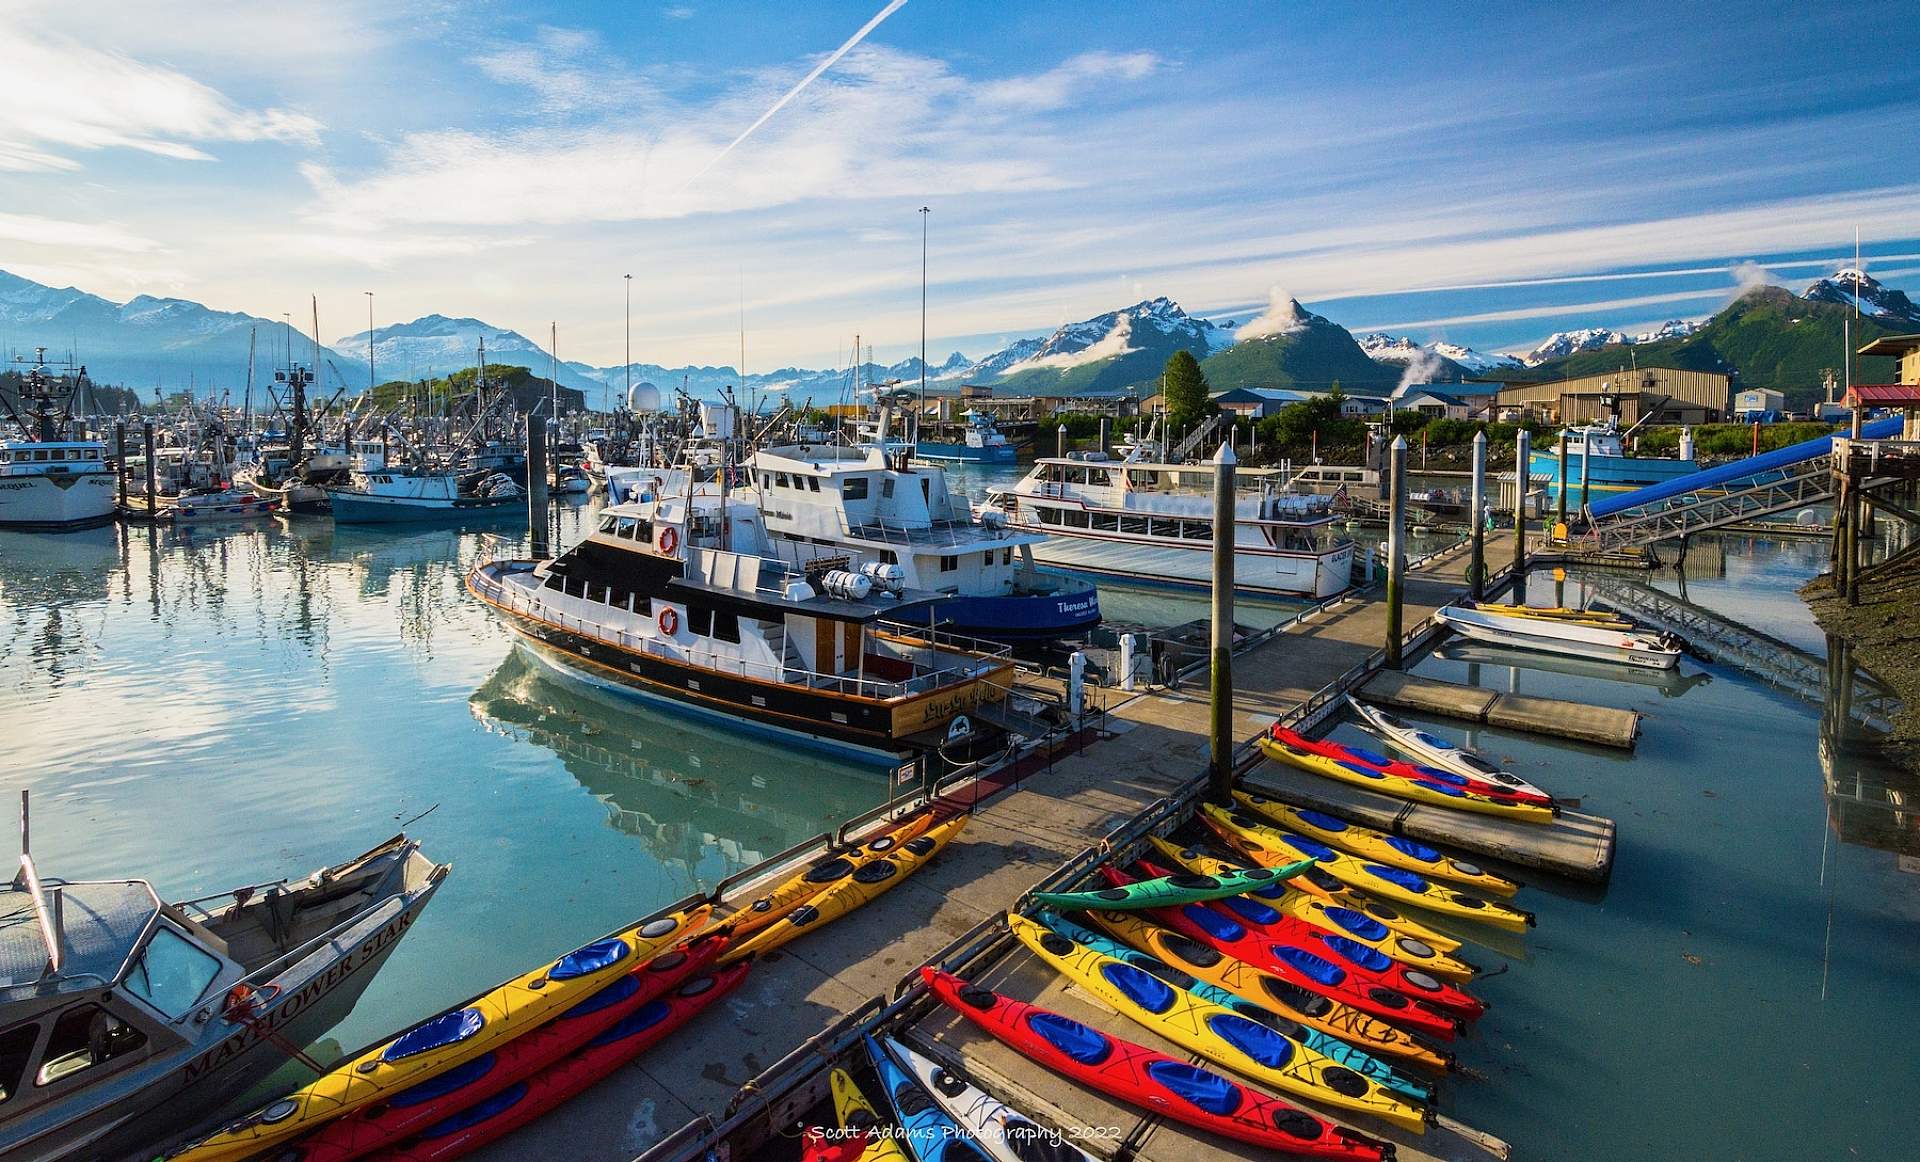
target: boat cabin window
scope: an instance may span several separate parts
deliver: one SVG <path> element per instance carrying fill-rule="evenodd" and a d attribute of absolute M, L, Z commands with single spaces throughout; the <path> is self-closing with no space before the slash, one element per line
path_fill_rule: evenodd
<path fill-rule="evenodd" d="M 789 486 L 788 475 L 784 472 L 780 472 L 776 474 L 776 482 L 778 487 L 785 488 Z"/>
<path fill-rule="evenodd" d="M 956 556 L 941 556 L 940 567 L 941 572 L 947 572 L 956 571 L 958 566 L 958 560 Z"/>
<path fill-rule="evenodd" d="M 810 476 L 806 478 L 810 491 L 817 493 L 820 491 L 819 478 Z"/>
<path fill-rule="evenodd" d="M 125 980 L 125 988 L 171 1018 L 181 1017 L 193 1008 L 218 975 L 221 967 L 219 960 L 169 928 L 162 927 L 157 929 Z"/>
<path fill-rule="evenodd" d="M 889 549 L 884 549 L 879 552 L 880 561 L 884 564 L 898 564 L 898 557 L 896 551 Z"/>
<path fill-rule="evenodd" d="M 713 636 L 719 641 L 738 644 L 741 640 L 738 614 L 724 611 L 715 611 L 713 615 Z"/>
<path fill-rule="evenodd" d="M 0 1033 L 0 1106 L 14 1094 L 18 1093 L 41 1028 L 38 1023 L 28 1023 Z"/>
<path fill-rule="evenodd" d="M 689 605 L 687 621 L 689 632 L 696 636 L 712 637 L 713 610 Z"/>
<path fill-rule="evenodd" d="M 850 501 L 857 500 L 864 500 L 868 498 L 868 478 L 863 477 L 850 477 L 845 480 L 842 487 L 843 499 Z"/>
<path fill-rule="evenodd" d="M 1091 517 L 1092 523 L 1091 527 L 1097 530 L 1113 532 L 1118 530 L 1118 516 L 1112 513 L 1094 512 Z"/>
<path fill-rule="evenodd" d="M 1064 513 L 1064 522 L 1068 527 L 1089 528 L 1090 520 L 1089 513 L 1083 509 L 1070 509 Z"/>
<path fill-rule="evenodd" d="M 1148 518 L 1136 516 L 1121 516 L 1120 521 L 1120 532 L 1128 534 L 1143 535 L 1148 534 Z"/>
<path fill-rule="evenodd" d="M 53 1027 L 35 1079 L 36 1085 L 44 1086 L 56 1083 L 139 1049 L 146 1043 L 146 1036 L 97 1005 L 83 1004 L 63 1013 Z"/>
<path fill-rule="evenodd" d="M 887 477 L 882 480 L 882 497 L 886 499 L 891 499 L 894 495 L 894 486 L 895 482 L 892 477 Z"/>

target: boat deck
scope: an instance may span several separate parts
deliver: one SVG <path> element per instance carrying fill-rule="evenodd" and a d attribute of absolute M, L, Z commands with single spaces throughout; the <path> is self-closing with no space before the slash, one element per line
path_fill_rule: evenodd
<path fill-rule="evenodd" d="M 1034 884 L 1199 775 L 1207 760 L 1208 703 L 1204 685 L 1128 695 L 1109 690 L 1104 736 L 1092 746 L 1026 773 L 980 802 L 975 819 L 935 862 L 881 898 L 833 924 L 831 935 L 803 938 L 761 962 L 728 1002 L 727 1025 L 696 1024 L 569 1104 L 564 1116 L 546 1118 L 475 1155 L 491 1160 L 563 1156 L 590 1162 L 632 1158 L 701 1114 L 722 1120 L 743 1086 L 874 997 L 887 997 L 927 959 L 1018 900 Z M 1236 657 L 1235 734 L 1249 738 L 1332 683 L 1355 679 L 1385 637 L 1384 603 L 1364 598 L 1335 604 Z M 1254 1157 L 1256 1152 L 1119 1108 L 1053 1075 L 935 1011 L 909 1036 L 979 1072 L 982 1079 L 1045 1118 L 1047 1102 L 1072 1113 L 1060 1120 L 1145 1141 L 1136 1156 L 1178 1162 L 1206 1157 Z M 1157 1045 L 1151 1033 L 1095 1009 L 1020 949 L 983 975 L 985 982 L 1021 999 L 1036 1000 L 1144 1044 Z M 1466 564 L 1464 549 L 1409 572 L 1405 623 L 1413 627 L 1460 592 Z M 1409 1160 L 1488 1156 L 1454 1134 L 1404 1140 L 1399 1157 Z M 1081 1141 L 1097 1154 L 1110 1154 L 1118 1139 Z M 1365 1132 L 1393 1138 L 1373 1124 Z"/>

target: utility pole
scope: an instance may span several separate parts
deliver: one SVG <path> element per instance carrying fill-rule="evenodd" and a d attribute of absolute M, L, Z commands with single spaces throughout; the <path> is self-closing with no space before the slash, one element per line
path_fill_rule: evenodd
<path fill-rule="evenodd" d="M 631 373 L 632 360 L 631 355 L 631 288 L 632 274 L 623 275 L 626 290 L 625 323 L 625 399 L 630 401 L 632 388 Z M 612 410 L 603 390 L 603 409 L 610 414 Z M 603 384 L 603 388 L 611 387 Z"/>
<path fill-rule="evenodd" d="M 926 400 L 927 344 L 927 259 L 928 217 L 931 207 L 923 206 L 919 211 L 923 225 L 922 300 L 920 350 L 920 412 L 924 415 Z"/>
<path fill-rule="evenodd" d="M 373 304 L 374 292 L 368 291 L 364 292 L 368 300 L 368 334 L 369 394 L 371 394 L 377 382 L 375 376 L 374 308 Z"/>

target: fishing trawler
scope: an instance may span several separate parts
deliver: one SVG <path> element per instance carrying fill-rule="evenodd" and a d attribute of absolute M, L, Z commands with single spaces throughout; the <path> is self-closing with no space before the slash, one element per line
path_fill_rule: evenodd
<path fill-rule="evenodd" d="M 110 523 L 116 511 L 115 482 L 102 441 L 66 438 L 73 421 L 72 402 L 86 369 L 80 368 L 63 377 L 71 381 L 63 400 L 56 404 L 56 377 L 49 374 L 44 348 L 37 348 L 33 361 L 19 360 L 25 367 L 19 390 L 19 406 L 0 400 L 21 438 L 0 439 L 0 528 L 65 532 Z"/>
<path fill-rule="evenodd" d="M 12 1162 L 148 1157 L 188 1133 L 345 1017 L 440 885 L 450 867 L 430 862 L 404 835 L 301 881 L 263 883 L 180 903 L 165 903 L 145 880 L 67 881 L 40 877 L 28 848 L 24 793 L 20 873 L 0 891 L 0 1156 Z"/>
<path fill-rule="evenodd" d="M 429 464 L 389 464 L 389 445 L 381 441 L 363 440 L 353 444 L 353 468 L 344 484 L 327 485 L 325 490 L 335 523 L 394 523 L 473 518 L 515 511 L 526 505 L 526 491 L 503 472 L 459 472 Z"/>
<path fill-rule="evenodd" d="M 1602 422 L 1566 428 L 1543 447 L 1536 443 L 1530 458 L 1530 475 L 1544 481 L 1549 503 L 1558 502 L 1561 441 L 1567 448 L 1567 483 L 1570 505 L 1624 493 L 1698 472 L 1691 431 L 1683 427 L 1677 457 L 1629 456 L 1624 448 L 1626 434 L 1612 417 Z"/>
<path fill-rule="evenodd" d="M 1019 484 L 990 491 L 985 511 L 1014 528 L 1047 536 L 1033 548 L 1037 561 L 1075 571 L 1157 585 L 1204 588 L 1210 584 L 1213 543 L 1213 468 L 1206 466 L 1109 459 L 1096 452 L 1077 456 L 1041 459 Z M 1354 543 L 1334 531 L 1333 497 L 1294 492 L 1286 469 L 1242 468 L 1236 474 L 1234 546 L 1235 589 L 1248 595 L 1321 598 L 1339 593 L 1351 584 Z"/>
<path fill-rule="evenodd" d="M 1014 669 L 1007 650 L 936 631 L 937 594 L 876 586 L 871 575 L 822 563 L 798 568 L 774 556 L 757 505 L 746 498 L 691 489 L 607 507 L 588 538 L 554 560 L 494 560 L 477 565 L 466 578 L 470 592 L 493 608 L 537 659 L 562 674 L 726 726 L 871 760 L 939 747 L 974 708 L 1006 698 Z"/>
<path fill-rule="evenodd" d="M 957 434 L 959 439 L 945 441 L 921 438 L 915 444 L 916 455 L 923 460 L 968 463 L 1011 464 L 1017 462 L 1017 448 L 998 428 L 992 416 L 977 409 L 969 409 L 963 416 L 966 423 Z"/>
<path fill-rule="evenodd" d="M 805 568 L 823 560 L 866 573 L 880 585 L 935 592 L 944 596 L 937 615 L 954 632 L 1001 642 L 1048 641 L 1085 634 L 1101 620 L 1097 592 L 1092 581 L 1037 569 L 1033 551 L 1046 540 L 1043 534 L 1011 528 L 997 516 L 977 520 L 965 498 L 951 492 L 942 468 L 911 465 L 904 451 L 885 452 L 885 442 L 859 448 L 807 443 L 771 448 L 754 454 L 750 466 L 773 553 L 789 564 Z"/>

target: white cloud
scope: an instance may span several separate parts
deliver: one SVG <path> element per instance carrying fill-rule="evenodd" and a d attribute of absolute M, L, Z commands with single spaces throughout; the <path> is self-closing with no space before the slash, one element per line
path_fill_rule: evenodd
<path fill-rule="evenodd" d="M 81 223 L 28 215 L 0 213 L 0 240 L 36 246 L 78 248 L 127 252 L 146 252 L 160 249 L 158 243 L 116 226 L 104 223 Z"/>
<path fill-rule="evenodd" d="M 689 6 L 669 6 L 661 10 L 662 16 L 668 19 L 679 20 L 689 20 L 696 14 L 696 10 Z"/>
<path fill-rule="evenodd" d="M 980 86 L 979 101 L 990 109 L 1003 107 L 1036 110 L 1057 109 L 1064 106 L 1087 86 L 1102 81 L 1139 81 L 1160 69 L 1164 63 L 1156 54 L 1144 51 L 1121 53 L 1094 51 L 1077 55 L 1042 73 L 994 81 Z"/>
<path fill-rule="evenodd" d="M 1135 350 L 1130 339 L 1132 316 L 1121 314 L 1110 331 L 1100 339 L 1078 351 L 1031 357 L 1006 368 L 1006 374 L 1038 368 L 1066 369 L 1129 353 Z"/>
<path fill-rule="evenodd" d="M 1300 316 L 1297 302 L 1282 288 L 1275 286 L 1269 291 L 1269 306 L 1264 312 L 1249 320 L 1235 332 L 1237 339 L 1241 341 L 1289 332 L 1303 325 L 1304 321 Z"/>
<path fill-rule="evenodd" d="M 78 167 L 70 152 L 123 148 L 180 160 L 211 160 L 211 156 L 195 143 L 277 141 L 311 144 L 316 141 L 321 125 L 306 114 L 281 108 L 245 109 L 210 87 L 174 69 L 94 47 L 75 39 L 47 33 L 0 15 L 0 37 L 9 43 L 6 99 L 0 102 L 0 169 L 68 171 Z"/>

